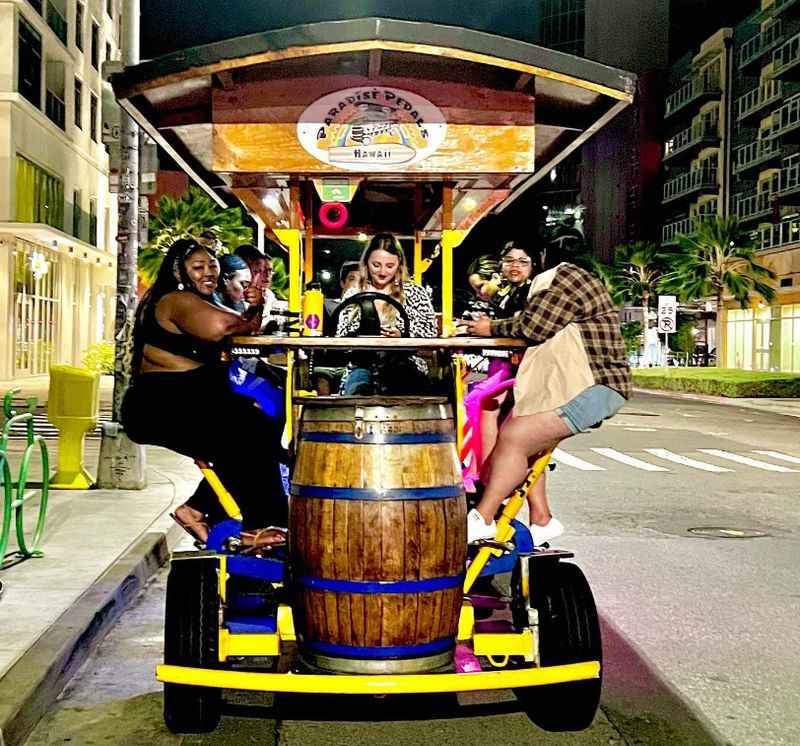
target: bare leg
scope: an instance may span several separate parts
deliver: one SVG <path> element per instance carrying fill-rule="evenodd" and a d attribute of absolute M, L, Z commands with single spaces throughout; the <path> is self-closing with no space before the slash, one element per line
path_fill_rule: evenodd
<path fill-rule="evenodd" d="M 545 471 L 541 475 L 528 495 L 528 501 L 530 513 L 530 523 L 540 525 L 546 525 L 551 517 L 551 514 L 546 494 L 546 476 L 547 472 Z"/>
<path fill-rule="evenodd" d="M 569 428 L 555 412 L 545 412 L 540 414 L 512 417 L 501 429 L 496 447 L 491 460 L 489 479 L 483 497 L 476 507 L 488 525 L 491 522 L 501 503 L 525 478 L 528 470 L 528 462 L 531 457 L 551 447 L 572 434 Z M 546 513 L 549 518 L 549 510 L 542 486 L 542 494 L 531 496 L 532 510 L 532 519 L 537 522 L 543 518 Z"/>
<path fill-rule="evenodd" d="M 496 445 L 498 437 L 500 408 L 508 393 L 504 392 L 501 395 L 486 403 L 488 408 L 481 408 L 479 419 L 480 423 L 481 445 L 481 452 L 482 462 L 480 466 L 481 475 L 488 472 L 488 464 L 492 453 Z"/>

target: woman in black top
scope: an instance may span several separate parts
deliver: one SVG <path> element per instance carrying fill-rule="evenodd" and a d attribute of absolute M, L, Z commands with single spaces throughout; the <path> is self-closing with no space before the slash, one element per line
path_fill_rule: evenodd
<path fill-rule="evenodd" d="M 213 305 L 211 300 L 219 279 L 219 264 L 213 251 L 192 240 L 180 239 L 171 246 L 164 259 L 155 282 L 138 307 L 134 335 L 133 382 L 123 401 L 121 419 L 126 432 L 133 442 L 163 446 L 193 458 L 212 463 L 217 474 L 238 503 L 243 514 L 243 542 L 260 546 L 285 539 L 281 532 L 260 530 L 269 525 L 286 526 L 287 502 L 279 472 L 280 435 L 274 422 L 254 406 L 253 402 L 231 392 L 225 367 L 220 363 L 221 340 L 228 335 L 257 331 L 261 322 L 262 294 L 253 287 L 246 290 L 246 300 L 252 304 L 245 313 L 238 313 Z M 198 540 L 206 542 L 209 526 L 227 518 L 210 486 L 203 480 L 194 495 L 175 511 L 174 519 Z"/>

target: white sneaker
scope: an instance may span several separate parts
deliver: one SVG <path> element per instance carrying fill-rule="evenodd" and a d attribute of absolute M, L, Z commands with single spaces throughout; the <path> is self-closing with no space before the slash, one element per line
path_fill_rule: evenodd
<path fill-rule="evenodd" d="M 564 526 L 558 519 L 551 517 L 547 524 L 542 526 L 534 524 L 530 524 L 530 530 L 534 546 L 539 546 L 560 536 L 564 533 Z"/>
<path fill-rule="evenodd" d="M 485 520 L 481 514 L 476 509 L 472 509 L 468 514 L 467 519 L 467 525 L 468 543 L 473 543 L 483 539 L 494 539 L 496 535 L 496 522 L 493 520 L 490 524 L 486 524 Z"/>

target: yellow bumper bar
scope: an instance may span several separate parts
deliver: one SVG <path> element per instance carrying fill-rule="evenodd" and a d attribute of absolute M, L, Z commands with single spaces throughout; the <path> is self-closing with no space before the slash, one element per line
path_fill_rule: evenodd
<path fill-rule="evenodd" d="M 157 677 L 160 682 L 240 690 L 286 693 L 367 695 L 372 694 L 418 694 L 506 689 L 562 683 L 599 678 L 601 665 L 597 660 L 566 665 L 473 673 L 458 673 L 403 675 L 373 675 L 266 673 L 208 669 L 163 665 L 157 666 Z"/>

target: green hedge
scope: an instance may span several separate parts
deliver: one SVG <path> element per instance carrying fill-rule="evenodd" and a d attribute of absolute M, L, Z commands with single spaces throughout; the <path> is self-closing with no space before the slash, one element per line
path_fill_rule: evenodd
<path fill-rule="evenodd" d="M 800 375 L 789 373 L 777 373 L 710 368 L 672 368 L 646 368 L 633 370 L 634 386 L 645 389 L 656 389 L 722 396 L 735 398 L 746 397 L 761 397 L 784 398 L 800 397 Z"/>

